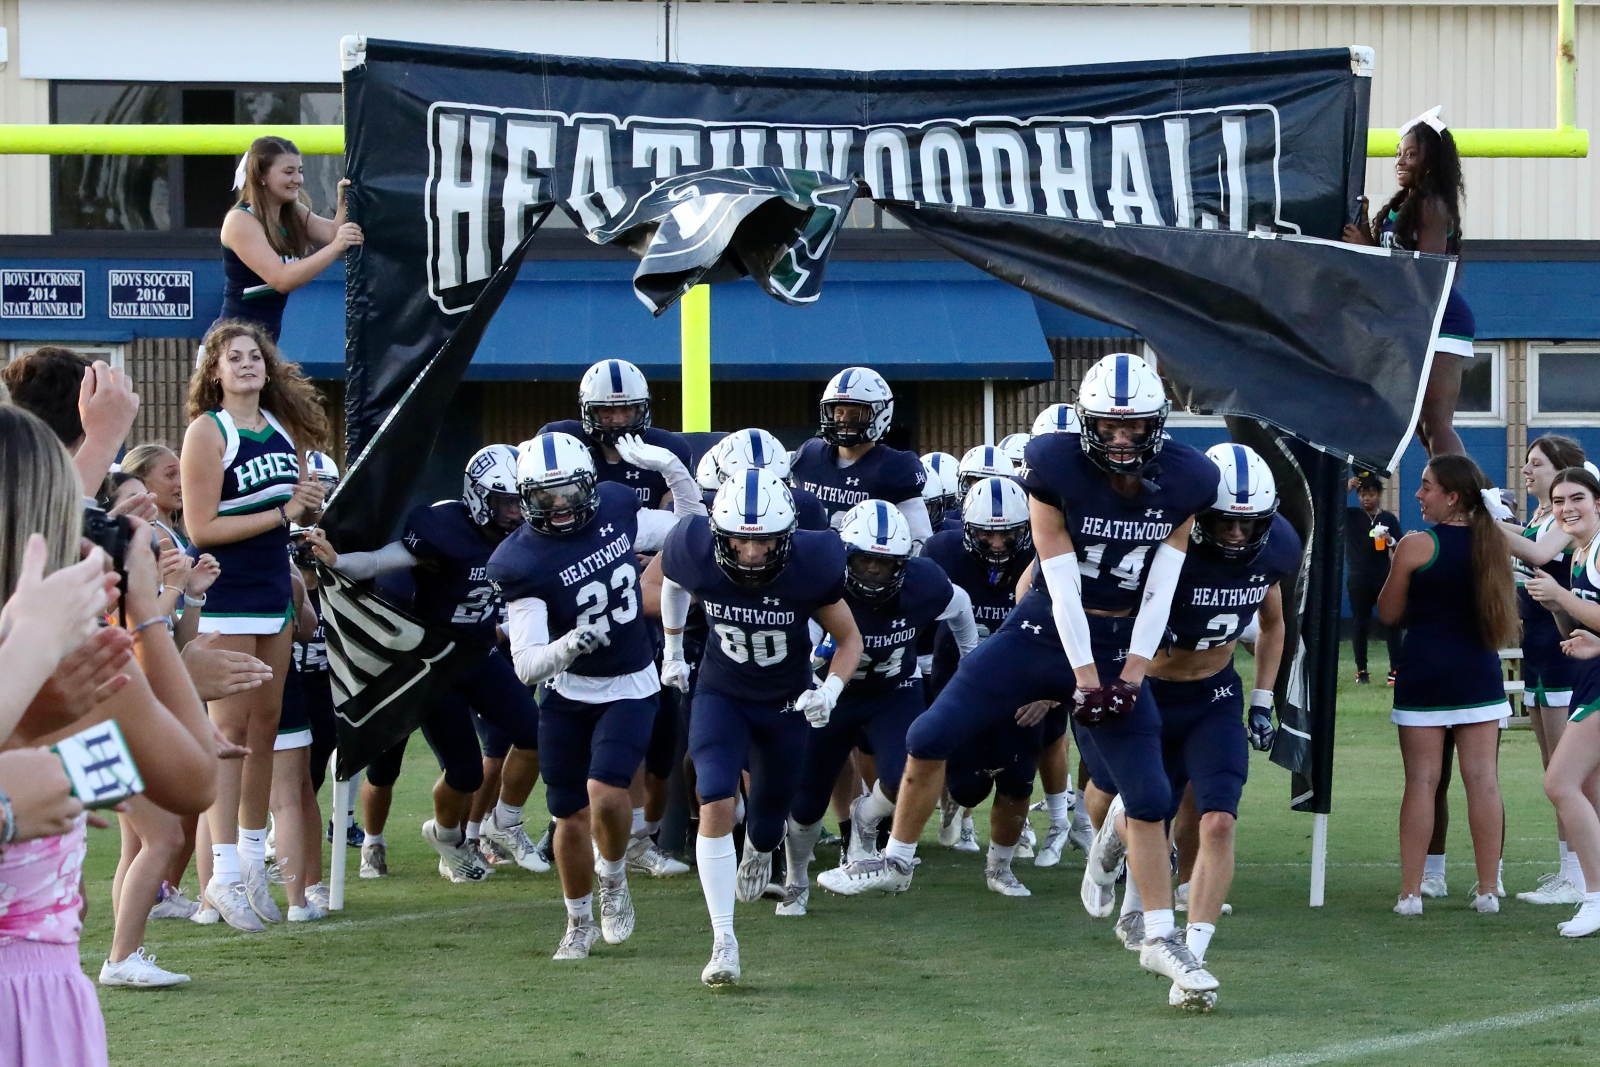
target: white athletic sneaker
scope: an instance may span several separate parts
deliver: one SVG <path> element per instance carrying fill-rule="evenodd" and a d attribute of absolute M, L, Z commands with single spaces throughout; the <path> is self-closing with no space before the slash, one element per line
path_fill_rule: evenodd
<path fill-rule="evenodd" d="M 557 949 L 551 958 L 556 961 L 580 960 L 587 958 L 593 945 L 601 936 L 601 928 L 590 919 L 585 921 L 569 915 L 567 926 Z"/>
<path fill-rule="evenodd" d="M 287 921 L 292 923 L 317 921 L 327 917 L 327 911 L 315 903 L 308 895 L 306 905 L 303 907 L 290 904 L 287 914 Z"/>
<path fill-rule="evenodd" d="M 1098 885 L 1113 886 L 1123 872 L 1127 848 L 1116 829 L 1116 817 L 1123 812 L 1124 807 L 1120 793 L 1112 802 L 1105 819 L 1095 836 L 1087 857 L 1086 872 Z"/>
<path fill-rule="evenodd" d="M 747 836 L 743 846 L 743 854 L 737 871 L 736 900 L 741 903 L 751 903 L 761 899 L 771 879 L 772 853 L 756 850 Z"/>
<path fill-rule="evenodd" d="M 1502 882 L 1497 881 L 1496 891 L 1493 895 L 1499 897 L 1504 897 L 1506 893 Z M 1475 881 L 1469 894 L 1470 898 L 1479 895 L 1479 883 Z"/>
<path fill-rule="evenodd" d="M 1189 883 L 1181 883 L 1174 891 L 1174 912 L 1187 912 L 1189 901 Z M 1231 904 L 1224 902 L 1220 909 L 1220 914 L 1225 915 L 1234 914 Z"/>
<path fill-rule="evenodd" d="M 1420 890 L 1421 896 L 1431 898 L 1443 898 L 1448 896 L 1448 891 L 1444 875 L 1431 875 L 1425 874 L 1421 882 Z"/>
<path fill-rule="evenodd" d="M 775 915 L 782 917 L 802 917 L 806 915 L 809 901 L 809 884 L 785 886 L 783 897 L 777 905 Z"/>
<path fill-rule="evenodd" d="M 912 881 L 913 867 L 903 861 L 881 854 L 871 859 L 852 863 L 823 872 L 818 877 L 818 883 L 831 892 L 841 895 L 856 895 L 871 891 L 894 893 L 907 892 Z"/>
<path fill-rule="evenodd" d="M 602 876 L 599 880 L 599 893 L 600 927 L 607 944 L 619 944 L 626 940 L 634 930 L 635 914 L 625 873 L 610 877 Z"/>
<path fill-rule="evenodd" d="M 847 843 L 847 861 L 852 862 L 872 858 L 878 854 L 877 842 L 879 825 L 877 821 L 868 822 L 862 815 L 862 809 L 871 796 L 863 793 L 852 801 L 850 807 L 851 832 Z"/>
<path fill-rule="evenodd" d="M 1147 940 L 1140 950 L 1140 964 L 1143 969 L 1171 978 L 1176 986 L 1187 992 L 1197 992 L 1217 989 L 1220 983 L 1196 960 L 1179 932 L 1175 930 L 1166 936 Z"/>
<path fill-rule="evenodd" d="M 187 898 L 180 887 L 168 890 L 165 896 L 151 908 L 149 919 L 192 919 L 200 909 L 200 904 Z"/>
<path fill-rule="evenodd" d="M 1175 981 L 1169 990 L 1168 1002 L 1170 1006 L 1193 1012 L 1202 1013 L 1210 1012 L 1214 1008 L 1217 1001 L 1217 990 L 1185 991 Z"/>
<path fill-rule="evenodd" d="M 1068 843 L 1069 826 L 1052 824 L 1048 827 L 1044 837 L 1034 856 L 1034 866 L 1048 868 L 1059 864 L 1062 854 Z"/>
<path fill-rule="evenodd" d="M 329 886 L 323 883 L 317 883 L 307 887 L 305 891 L 306 898 L 309 903 L 313 903 L 325 912 L 331 911 L 330 904 L 331 892 Z"/>
<path fill-rule="evenodd" d="M 1418 895 L 1401 896 L 1393 909 L 1396 915 L 1407 916 L 1420 916 L 1423 912 L 1422 897 Z"/>
<path fill-rule="evenodd" d="M 712 955 L 701 976 L 702 983 L 711 989 L 737 985 L 740 978 L 739 948 L 737 942 L 731 938 L 719 938 L 715 941 Z"/>
<path fill-rule="evenodd" d="M 1068 843 L 1071 848 L 1087 854 L 1093 842 L 1093 830 L 1091 825 L 1085 824 L 1081 826 L 1074 825 L 1068 832 Z"/>
<path fill-rule="evenodd" d="M 270 923 L 281 923 L 283 919 L 282 913 L 271 895 L 266 867 L 246 863 L 242 868 L 242 881 L 250 907 L 263 921 Z"/>
<path fill-rule="evenodd" d="M 1015 858 L 1022 859 L 1034 858 L 1037 841 L 1037 836 L 1030 824 L 1025 822 L 1014 852 Z"/>
<path fill-rule="evenodd" d="M 155 955 L 146 955 L 142 945 L 129 954 L 125 959 L 114 964 L 108 958 L 103 964 L 98 981 L 102 986 L 144 989 L 166 988 L 191 982 L 189 976 L 168 971 L 156 965 Z"/>
<path fill-rule="evenodd" d="M 217 912 L 220 918 L 234 928 L 243 932 L 259 932 L 265 929 L 262 921 L 252 909 L 243 882 L 221 884 L 212 881 L 203 890 L 203 901 Z"/>
<path fill-rule="evenodd" d="M 1142 910 L 1121 915 L 1114 926 L 1115 935 L 1128 951 L 1142 951 L 1145 941 L 1145 929 Z"/>
<path fill-rule="evenodd" d="M 475 839 L 469 839 L 469 845 L 474 848 L 485 864 L 493 868 L 513 862 L 511 854 L 499 845 L 482 836 L 480 828 L 480 837 Z M 486 817 L 486 821 L 492 821 L 493 815 Z"/>
<path fill-rule="evenodd" d="M 1081 883 L 1080 898 L 1086 911 L 1091 917 L 1102 918 L 1110 916 L 1115 906 L 1116 900 L 1114 886 L 1102 886 L 1090 876 L 1090 872 L 1086 870 Z"/>
<path fill-rule="evenodd" d="M 1019 880 L 1009 865 L 986 867 L 985 876 L 988 889 L 1006 897 L 1029 897 L 1032 893 Z"/>
<path fill-rule="evenodd" d="M 941 819 L 938 839 L 940 844 L 946 847 L 954 848 L 960 839 L 961 827 L 961 808 L 945 790 L 940 798 L 940 811 Z"/>
<path fill-rule="evenodd" d="M 500 828 L 491 812 L 482 822 L 480 831 L 483 842 L 503 852 L 521 868 L 537 873 L 549 872 L 550 866 L 538 853 L 535 842 L 526 835 L 524 824 L 520 822 L 507 829 Z"/>
<path fill-rule="evenodd" d="M 221 921 L 221 914 L 214 908 L 202 903 L 198 911 L 190 917 L 190 921 L 202 925 L 212 925 Z"/>
<path fill-rule="evenodd" d="M 1499 913 L 1499 898 L 1491 894 L 1475 894 L 1468 906 L 1479 913 L 1490 914 Z"/>
<path fill-rule="evenodd" d="M 386 861 L 386 845 L 378 842 L 362 844 L 360 855 L 359 877 L 363 879 L 374 879 L 386 877 L 388 873 Z"/>
<path fill-rule="evenodd" d="M 977 852 L 981 851 L 977 838 L 972 818 L 968 815 L 961 818 L 958 840 L 954 846 L 956 851 L 967 852 Z"/>
<path fill-rule="evenodd" d="M 1558 871 L 1539 876 L 1539 889 L 1517 893 L 1517 899 L 1527 903 L 1539 905 L 1579 905 L 1583 903 L 1584 895 L 1562 872 Z"/>
<path fill-rule="evenodd" d="M 463 838 L 459 843 L 450 843 L 443 840 L 435 820 L 429 819 L 423 823 L 421 834 L 440 856 L 439 869 L 440 875 L 453 883 L 482 882 L 488 878 L 490 869 Z"/>
<path fill-rule="evenodd" d="M 654 877 L 676 877 L 688 873 L 691 868 L 665 851 L 642 829 L 630 838 L 625 854 L 628 869 Z"/>
<path fill-rule="evenodd" d="M 1589 936 L 1600 929 L 1600 903 L 1591 903 L 1586 900 L 1571 919 L 1557 925 L 1558 932 L 1563 936 L 1574 938 Z"/>

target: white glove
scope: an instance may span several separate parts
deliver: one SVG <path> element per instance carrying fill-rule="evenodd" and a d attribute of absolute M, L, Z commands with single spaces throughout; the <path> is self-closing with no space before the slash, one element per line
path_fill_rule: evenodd
<path fill-rule="evenodd" d="M 572 658 L 590 653 L 603 646 L 609 646 L 609 637 L 606 627 L 591 624 L 577 626 L 562 636 L 557 643 L 564 655 L 570 654 Z"/>
<path fill-rule="evenodd" d="M 830 675 L 821 686 L 805 691 L 795 701 L 795 709 L 804 714 L 811 726 L 820 729 L 827 725 L 840 693 L 844 686 L 843 680 L 836 675 Z"/>
<path fill-rule="evenodd" d="M 1494 488 L 1484 488 L 1480 493 L 1484 506 L 1493 519 L 1500 521 L 1506 521 L 1514 518 L 1514 512 L 1501 499 L 1500 491 Z"/>
<path fill-rule="evenodd" d="M 690 681 L 690 665 L 680 656 L 675 658 L 670 656 L 663 659 L 660 669 L 660 681 L 663 687 L 673 687 L 682 692 L 687 693 Z"/>
<path fill-rule="evenodd" d="M 638 435 L 624 435 L 617 440 L 615 447 L 623 461 L 640 469 L 658 472 L 664 472 L 679 460 L 672 452 L 665 448 L 644 443 Z"/>

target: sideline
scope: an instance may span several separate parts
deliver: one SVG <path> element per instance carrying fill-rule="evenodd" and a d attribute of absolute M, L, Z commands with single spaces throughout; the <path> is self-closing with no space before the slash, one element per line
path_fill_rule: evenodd
<path fill-rule="evenodd" d="M 1566 1017 L 1600 1010 L 1600 998 L 1466 1022 L 1450 1024 L 1430 1030 L 1336 1044 L 1300 1053 L 1279 1054 L 1263 1058 L 1232 1063 L 1226 1067 L 1305 1067 L 1440 1042 L 1472 1034 L 1520 1028 Z"/>

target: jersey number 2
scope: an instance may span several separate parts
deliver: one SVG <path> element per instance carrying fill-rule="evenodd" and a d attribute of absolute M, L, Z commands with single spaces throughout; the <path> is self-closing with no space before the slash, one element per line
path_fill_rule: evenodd
<path fill-rule="evenodd" d="M 615 609 L 610 607 L 610 592 L 602 581 L 593 581 L 580 588 L 577 594 L 577 604 L 580 609 L 576 622 L 580 626 L 596 625 L 604 632 L 609 633 L 610 624 L 614 621 L 620 626 L 632 621 L 638 614 L 638 597 L 635 589 L 636 575 L 632 565 L 625 564 L 614 569 L 609 580 L 610 590 L 619 591 L 621 602 Z"/>

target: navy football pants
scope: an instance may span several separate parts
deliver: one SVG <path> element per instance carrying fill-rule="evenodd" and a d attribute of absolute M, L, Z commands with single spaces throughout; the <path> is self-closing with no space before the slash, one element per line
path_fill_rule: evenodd
<path fill-rule="evenodd" d="M 657 696 L 595 704 L 571 700 L 546 686 L 539 717 L 541 772 L 546 782 L 547 806 L 552 817 L 569 818 L 589 805 L 587 782 L 591 779 L 626 790 L 646 751 L 659 703 Z"/>
<path fill-rule="evenodd" d="M 826 812 L 839 771 L 864 732 L 867 744 L 860 746 L 875 757 L 878 779 L 889 793 L 897 792 L 906 760 L 906 731 L 926 707 L 921 682 L 914 676 L 907 685 L 880 694 L 852 699 L 848 686 L 825 727 L 810 731 L 799 786 L 790 810 L 796 822 L 807 826 L 820 820 Z"/>
<path fill-rule="evenodd" d="M 1175 816 L 1186 786 L 1192 783 L 1198 812 L 1222 811 L 1236 817 L 1249 766 L 1248 739 L 1243 720 L 1244 712 L 1242 681 L 1231 664 L 1214 676 L 1194 682 L 1170 682 L 1151 678 L 1150 686 L 1162 718 L 1163 756 L 1172 791 L 1171 814 Z"/>
<path fill-rule="evenodd" d="M 697 791 L 704 805 L 737 795 L 742 772 L 748 767 L 751 774 L 751 790 L 746 809 L 746 835 L 758 851 L 772 851 L 782 841 L 786 821 L 800 778 L 800 771 L 812 729 L 804 715 L 785 705 L 749 703 L 700 685 L 695 692 L 689 730 L 689 751 L 695 767 Z"/>

